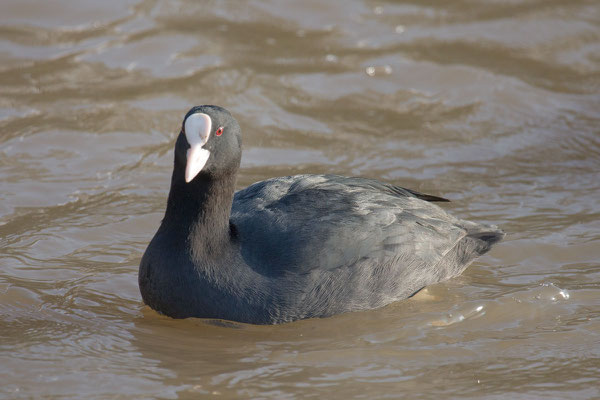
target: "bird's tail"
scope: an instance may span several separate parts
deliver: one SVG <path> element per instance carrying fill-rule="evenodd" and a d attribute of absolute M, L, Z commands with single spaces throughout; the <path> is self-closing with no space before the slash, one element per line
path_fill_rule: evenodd
<path fill-rule="evenodd" d="M 494 225 L 489 225 L 473 224 L 473 226 L 464 226 L 467 230 L 467 237 L 471 239 L 471 243 L 474 247 L 474 251 L 479 255 L 484 254 L 490 250 L 492 246 L 500 241 L 505 237 L 505 233 L 501 229 Z"/>

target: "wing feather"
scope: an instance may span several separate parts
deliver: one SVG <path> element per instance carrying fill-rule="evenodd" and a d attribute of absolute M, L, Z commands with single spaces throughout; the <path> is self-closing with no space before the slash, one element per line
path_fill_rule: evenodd
<path fill-rule="evenodd" d="M 404 266 L 418 264 L 434 266 L 467 234 L 459 221 L 435 205 L 423 200 L 436 201 L 446 200 L 369 179 L 344 177 L 332 175 L 301 175 L 292 177 L 276 178 L 257 183 L 236 193 L 230 221 L 235 226 L 241 246 L 242 255 L 246 263 L 260 273 L 271 276 L 291 273 L 306 274 L 317 268 L 328 270 L 356 264 L 372 265 L 375 260 L 383 265 L 402 258 Z"/>

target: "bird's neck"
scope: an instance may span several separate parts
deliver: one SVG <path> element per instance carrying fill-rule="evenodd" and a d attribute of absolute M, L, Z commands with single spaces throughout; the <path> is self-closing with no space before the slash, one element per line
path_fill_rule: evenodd
<path fill-rule="evenodd" d="M 162 225 L 172 232 L 176 231 L 183 236 L 194 252 L 209 255 L 217 255 L 225 249 L 231 240 L 229 220 L 235 186 L 235 174 L 222 176 L 217 179 L 204 175 L 198 175 L 195 179 L 188 183 L 180 179 L 173 177 L 165 215 Z"/>

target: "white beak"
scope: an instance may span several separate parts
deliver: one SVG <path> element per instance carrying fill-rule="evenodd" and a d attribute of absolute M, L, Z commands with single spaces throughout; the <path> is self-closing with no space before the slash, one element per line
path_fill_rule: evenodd
<path fill-rule="evenodd" d="M 201 113 L 197 113 L 189 116 L 186 120 L 184 126 L 186 138 L 190 146 L 187 152 L 187 158 L 185 174 L 185 179 L 188 184 L 202 170 L 210 156 L 210 152 L 202 147 L 208 142 L 211 131 L 212 121 L 208 115 Z"/>
<path fill-rule="evenodd" d="M 207 150 L 202 148 L 201 145 L 193 145 L 187 152 L 187 161 L 185 173 L 185 177 L 186 183 L 189 183 L 202 169 L 206 163 L 211 153 Z"/>

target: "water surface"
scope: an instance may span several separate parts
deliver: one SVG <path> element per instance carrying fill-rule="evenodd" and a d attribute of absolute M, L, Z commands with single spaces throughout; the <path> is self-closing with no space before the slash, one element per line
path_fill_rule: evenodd
<path fill-rule="evenodd" d="M 339 2 L 45 1 L 4 0 L 0 10 L 0 397 L 78 399 L 196 398 L 202 395 L 226 398 L 439 398 L 528 399 L 599 398 L 600 344 L 600 9 L 596 1 L 349 1 Z M 244 133 L 244 152 L 238 187 L 269 177 L 300 173 L 332 173 L 371 177 L 452 199 L 445 207 L 458 216 L 503 227 L 509 236 L 457 279 L 430 287 L 429 299 L 403 301 L 378 310 L 276 326 L 255 326 L 164 318 L 143 305 L 136 285 L 139 259 L 162 218 L 172 167 L 172 149 L 183 115 L 192 105 L 210 103 L 225 106 L 238 118 Z"/>

